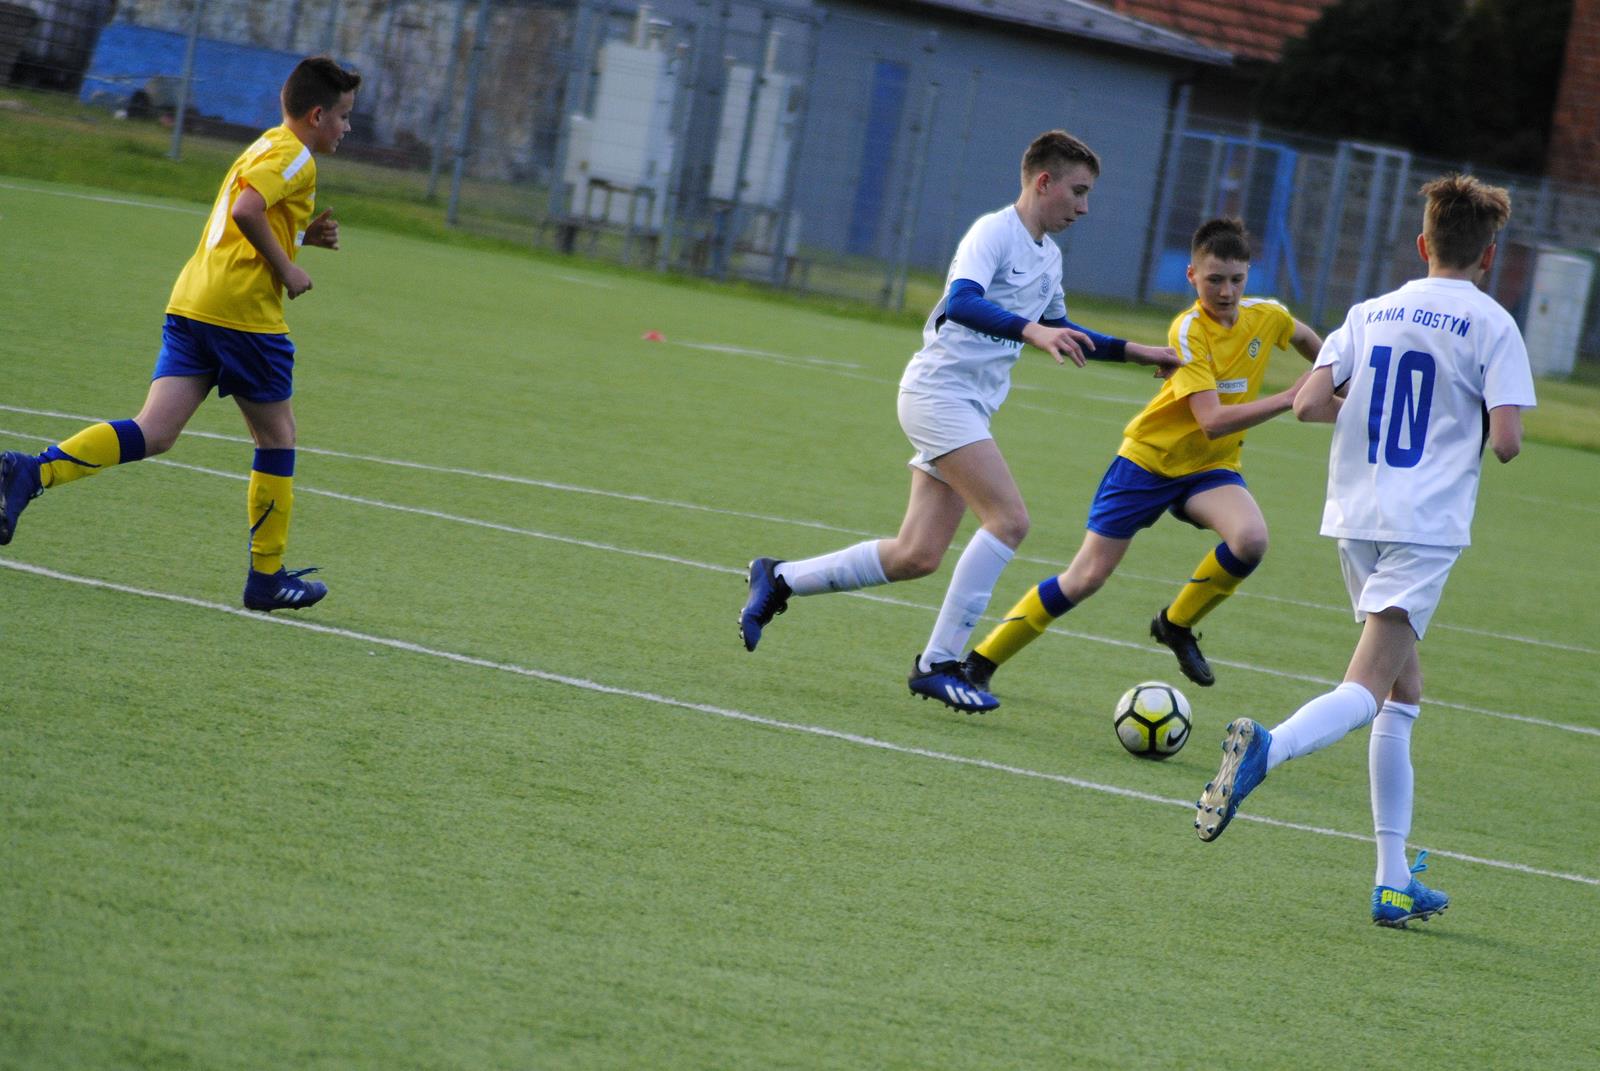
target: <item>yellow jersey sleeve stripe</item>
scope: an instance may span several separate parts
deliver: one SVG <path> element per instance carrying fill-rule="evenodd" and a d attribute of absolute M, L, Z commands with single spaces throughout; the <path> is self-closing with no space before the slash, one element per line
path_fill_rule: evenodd
<path fill-rule="evenodd" d="M 286 183 L 294 178 L 311 158 L 310 149 L 303 148 L 281 174 Z"/>
<path fill-rule="evenodd" d="M 1177 332 L 1178 347 L 1185 364 L 1192 363 L 1195 358 L 1193 351 L 1190 332 L 1199 309 L 1193 309 L 1183 316 L 1178 326 Z"/>

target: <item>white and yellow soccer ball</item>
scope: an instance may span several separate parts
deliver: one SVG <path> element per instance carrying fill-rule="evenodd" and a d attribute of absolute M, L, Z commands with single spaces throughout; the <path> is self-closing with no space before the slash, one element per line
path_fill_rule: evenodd
<path fill-rule="evenodd" d="M 1165 682 L 1148 681 L 1136 685 L 1121 696 L 1115 707 L 1114 726 L 1118 738 L 1126 750 L 1139 757 L 1163 761 L 1183 748 L 1190 734 L 1192 723 L 1190 703 L 1179 690 Z"/>

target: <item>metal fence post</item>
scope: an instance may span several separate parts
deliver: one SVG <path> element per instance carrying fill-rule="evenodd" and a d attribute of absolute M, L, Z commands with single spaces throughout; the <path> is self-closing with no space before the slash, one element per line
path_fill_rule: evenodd
<path fill-rule="evenodd" d="M 459 66 L 459 47 L 464 28 L 467 0 L 457 0 L 448 52 L 448 59 L 445 80 L 434 106 L 434 125 L 426 199 L 431 202 L 436 198 L 447 130 L 452 109 L 452 99 Z"/>
<path fill-rule="evenodd" d="M 1181 144 L 1186 130 L 1192 86 L 1185 82 L 1178 87 L 1176 104 L 1169 112 L 1169 127 L 1160 167 L 1159 190 L 1151 215 L 1138 283 L 1138 300 L 1142 303 L 1150 301 L 1159 246 L 1164 236 L 1167 218 L 1175 191 Z"/>
<path fill-rule="evenodd" d="M 339 21 L 340 5 L 339 0 L 328 0 L 328 12 L 323 34 L 324 47 L 331 56 L 336 53 L 336 35 Z"/>
<path fill-rule="evenodd" d="M 469 62 L 463 119 L 457 134 L 451 189 L 446 216 L 447 223 L 452 226 L 457 225 L 460 194 L 466 160 L 470 147 L 473 123 L 475 118 L 477 89 L 488 42 L 489 17 L 493 0 L 480 0 L 475 29 L 472 55 Z"/>
<path fill-rule="evenodd" d="M 1317 278 L 1314 286 L 1312 306 L 1312 321 L 1319 329 L 1325 324 L 1324 317 L 1328 287 L 1336 256 L 1344 202 L 1344 187 L 1348 176 L 1350 144 L 1342 140 L 1338 145 L 1335 157 L 1334 170 L 1326 203 L 1322 245 L 1319 258 Z"/>
<path fill-rule="evenodd" d="M 205 0 L 195 0 L 187 38 L 181 78 L 179 83 L 172 140 L 169 155 L 172 160 L 180 160 L 183 132 L 193 76 L 194 60 Z"/>
<path fill-rule="evenodd" d="M 593 65 L 591 40 L 597 21 L 596 13 L 588 0 L 578 0 L 574 13 L 565 87 L 561 102 L 561 113 L 557 118 L 559 126 L 548 191 L 547 219 L 556 219 L 568 214 L 565 193 L 565 169 L 570 147 L 570 118 L 584 106 L 588 79 Z"/>
<path fill-rule="evenodd" d="M 910 157 L 911 167 L 907 180 L 904 202 L 897 224 L 895 251 L 889 274 L 885 280 L 880 302 L 884 306 L 898 310 L 904 307 L 906 285 L 909 269 L 910 249 L 917 210 L 920 204 L 926 157 L 940 88 L 938 82 L 929 82 L 923 109 L 914 132 L 915 144 Z"/>
<path fill-rule="evenodd" d="M 794 121 L 795 134 L 788 159 L 781 198 L 776 217 L 776 236 L 771 281 L 776 286 L 786 286 L 788 281 L 789 233 L 798 173 L 804 155 L 805 131 L 809 119 L 812 96 L 811 86 L 815 85 L 818 75 L 816 65 L 823 23 L 828 16 L 826 11 L 822 11 L 815 20 L 808 23 L 809 36 L 803 68 L 807 80 L 800 90 L 800 101 Z"/>
<path fill-rule="evenodd" d="M 767 84 L 765 63 L 758 60 L 753 69 L 732 191 L 732 200 L 718 245 L 713 276 L 720 280 L 725 278 L 740 227 L 749 159 L 760 102 L 761 92 Z M 770 9 L 763 8 L 761 15 L 759 41 L 769 41 L 773 17 Z"/>

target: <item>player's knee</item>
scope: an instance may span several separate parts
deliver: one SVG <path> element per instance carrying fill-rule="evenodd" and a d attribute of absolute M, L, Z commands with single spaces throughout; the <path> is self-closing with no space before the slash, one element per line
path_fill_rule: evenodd
<path fill-rule="evenodd" d="M 144 439 L 146 458 L 163 454 L 171 449 L 180 435 L 180 429 L 153 428 L 141 427 Z"/>
<path fill-rule="evenodd" d="M 892 581 L 915 579 L 929 575 L 938 570 L 942 561 L 943 553 L 939 549 L 931 547 L 913 547 L 905 548 L 893 546 L 881 550 L 882 562 L 886 577 Z"/>
<path fill-rule="evenodd" d="M 1003 516 L 985 525 L 991 534 L 1012 549 L 1016 549 L 1026 537 L 1030 528 L 1030 519 L 1025 509 Z"/>
<path fill-rule="evenodd" d="M 1228 548 L 1239 561 L 1252 567 L 1260 563 L 1266 556 L 1269 543 L 1267 529 L 1263 529 L 1249 531 L 1226 541 Z"/>

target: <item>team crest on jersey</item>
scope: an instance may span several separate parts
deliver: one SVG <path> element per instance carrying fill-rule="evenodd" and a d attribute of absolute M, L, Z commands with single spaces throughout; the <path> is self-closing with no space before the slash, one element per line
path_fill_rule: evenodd
<path fill-rule="evenodd" d="M 1253 338 L 1250 343 L 1248 349 L 1248 354 L 1251 359 L 1255 359 L 1259 354 L 1261 347 L 1261 340 L 1258 338 Z"/>
<path fill-rule="evenodd" d="M 1039 297 L 1047 297 L 1050 288 L 1048 275 L 1040 278 L 1039 293 Z"/>

